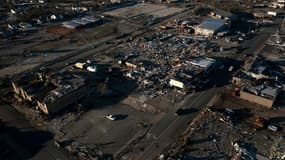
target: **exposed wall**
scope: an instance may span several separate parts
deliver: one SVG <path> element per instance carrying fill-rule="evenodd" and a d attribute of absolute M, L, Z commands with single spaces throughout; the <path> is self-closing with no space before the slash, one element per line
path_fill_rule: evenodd
<path fill-rule="evenodd" d="M 271 99 L 264 98 L 260 96 L 255 95 L 248 92 L 242 91 L 240 93 L 240 98 L 248 101 L 251 102 L 264 106 L 268 108 L 272 108 L 272 106 L 274 102 L 274 100 L 269 100 Z"/>
<path fill-rule="evenodd" d="M 195 31 L 195 33 L 199 35 L 212 36 L 214 35 L 215 31 L 206 29 L 204 29 L 197 27 Z"/>
<path fill-rule="evenodd" d="M 32 96 L 28 95 L 29 94 L 25 91 L 24 90 L 23 88 L 18 86 L 13 82 L 12 85 L 14 93 L 18 96 L 19 99 L 18 100 L 28 101 L 31 102 L 32 100 Z"/>
<path fill-rule="evenodd" d="M 79 100 L 79 99 L 83 97 L 89 92 L 88 89 L 87 85 L 83 85 L 83 86 L 71 92 L 70 93 L 59 98 L 52 103 L 48 104 L 44 104 L 47 105 L 44 107 L 38 106 L 43 112 L 47 114 L 51 114 L 56 112 Z M 45 108 L 47 108 L 47 111 L 49 112 L 46 112 Z"/>

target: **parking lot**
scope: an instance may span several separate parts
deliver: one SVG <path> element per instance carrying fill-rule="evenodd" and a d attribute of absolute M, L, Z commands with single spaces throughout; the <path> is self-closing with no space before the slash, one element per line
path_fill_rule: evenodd
<path fill-rule="evenodd" d="M 173 7 L 168 7 L 164 5 L 158 5 L 145 3 L 141 3 L 133 6 L 117 9 L 112 11 L 110 11 L 104 13 L 108 15 L 115 16 L 125 18 L 130 18 L 136 16 L 138 16 L 142 14 L 146 14 L 151 15 L 156 18 L 160 18 L 175 14 L 183 10 L 184 9 Z"/>
<path fill-rule="evenodd" d="M 140 112 L 129 106 L 122 104 L 116 104 L 116 105 L 105 107 L 106 108 L 95 109 L 85 114 L 76 122 L 75 122 L 70 126 L 66 126 L 64 129 L 65 134 L 64 139 L 69 139 L 78 140 L 80 143 L 88 145 L 89 144 L 97 145 L 101 146 L 104 153 L 110 154 L 114 154 L 124 145 L 141 129 L 142 129 L 139 123 L 142 122 L 149 125 L 154 122 L 158 120 L 160 116 L 156 116 L 151 114 L 147 112 Z M 105 117 L 108 114 L 120 114 L 124 116 L 120 119 L 113 121 L 110 120 Z"/>

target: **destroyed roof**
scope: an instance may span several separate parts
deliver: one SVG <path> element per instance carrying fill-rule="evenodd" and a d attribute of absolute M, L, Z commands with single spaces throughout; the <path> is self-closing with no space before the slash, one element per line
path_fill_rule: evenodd
<path fill-rule="evenodd" d="M 233 77 L 235 77 L 246 80 L 255 80 L 255 79 L 244 72 L 240 70 L 234 74 Z"/>
<path fill-rule="evenodd" d="M 212 12 L 218 15 L 222 16 L 226 18 L 233 18 L 234 16 L 235 15 L 231 13 L 223 10 L 217 9 L 213 10 Z"/>
<path fill-rule="evenodd" d="M 261 94 L 265 95 L 269 95 L 273 97 L 276 97 L 278 94 L 279 90 L 280 89 L 271 87 L 267 87 L 261 90 Z"/>
<path fill-rule="evenodd" d="M 207 69 L 212 66 L 215 62 L 216 60 L 211 58 L 203 57 L 196 57 L 198 58 L 194 58 L 190 63 L 193 65 L 201 67 L 205 69 Z"/>
<path fill-rule="evenodd" d="M 214 30 L 215 31 L 219 29 L 225 24 L 225 20 L 222 19 L 208 18 L 204 20 L 199 26 L 199 28 L 210 30 Z"/>
<path fill-rule="evenodd" d="M 280 91 L 280 89 L 279 88 L 265 85 L 262 85 L 254 86 L 250 84 L 244 88 L 246 89 L 246 90 L 253 93 L 257 95 L 264 96 L 262 97 L 276 98 L 278 94 Z"/>
<path fill-rule="evenodd" d="M 79 88 L 85 84 L 83 79 L 79 77 L 73 77 L 72 79 L 64 80 L 62 81 L 62 85 L 55 89 L 49 92 L 48 95 L 42 100 L 46 103 L 51 103 L 57 99 L 61 97 L 70 93 Z"/>

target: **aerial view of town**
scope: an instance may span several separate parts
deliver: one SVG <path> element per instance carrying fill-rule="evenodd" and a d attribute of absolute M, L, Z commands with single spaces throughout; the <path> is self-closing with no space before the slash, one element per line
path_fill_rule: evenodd
<path fill-rule="evenodd" d="M 0 160 L 285 160 L 285 0 L 0 0 Z"/>

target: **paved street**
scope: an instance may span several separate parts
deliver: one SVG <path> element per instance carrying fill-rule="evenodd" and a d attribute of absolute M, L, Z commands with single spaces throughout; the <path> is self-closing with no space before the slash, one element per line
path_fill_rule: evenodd
<path fill-rule="evenodd" d="M 150 130 L 150 134 L 153 134 L 155 138 L 154 139 L 152 143 L 146 148 L 144 152 L 141 153 L 138 159 L 141 160 L 152 159 L 160 154 L 162 150 L 170 144 L 176 141 L 178 136 L 186 129 L 188 123 L 192 121 L 194 117 L 198 114 L 201 109 L 203 109 L 213 96 L 214 96 L 218 89 L 214 88 L 207 91 L 197 93 L 193 96 L 186 98 L 185 100 L 180 107 L 189 108 L 194 108 L 199 110 L 199 111 L 183 116 L 175 116 L 174 113 L 170 113 L 166 114 L 164 118 Z"/>

